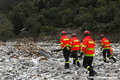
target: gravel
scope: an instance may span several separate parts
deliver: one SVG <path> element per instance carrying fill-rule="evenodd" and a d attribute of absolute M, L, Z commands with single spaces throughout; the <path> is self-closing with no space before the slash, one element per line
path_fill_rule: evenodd
<path fill-rule="evenodd" d="M 72 65 L 72 58 L 70 58 L 70 69 L 64 69 L 64 59 L 62 53 L 62 51 L 56 52 L 51 52 L 51 50 L 56 49 L 60 49 L 60 44 L 55 43 L 51 43 L 39 42 L 33 44 L 36 45 L 36 48 L 39 49 L 41 48 L 45 50 L 49 53 L 51 53 L 52 56 L 53 57 L 46 60 L 42 60 L 42 56 L 31 55 L 23 49 L 21 48 L 17 48 L 14 46 L 18 44 L 18 42 L 4 42 L 4 44 L 1 44 L 0 47 L 0 80 L 88 80 L 88 78 L 87 77 L 89 72 L 85 69 L 83 68 L 82 63 L 83 60 L 80 59 L 81 66 L 80 68 L 76 67 L 78 66 Z M 111 80 L 115 79 L 116 80 L 120 80 L 120 44 L 118 43 L 112 43 L 113 54 L 115 58 L 117 58 L 118 61 L 115 63 L 112 62 L 114 61 L 107 59 L 111 62 L 109 63 L 105 63 L 103 62 L 102 51 L 101 53 L 99 44 L 96 43 L 95 50 L 95 55 L 93 63 L 94 69 L 97 71 L 98 75 L 93 78 L 96 80 Z M 21 43 L 23 47 L 28 48 L 32 46 L 26 46 L 26 44 L 25 43 Z"/>

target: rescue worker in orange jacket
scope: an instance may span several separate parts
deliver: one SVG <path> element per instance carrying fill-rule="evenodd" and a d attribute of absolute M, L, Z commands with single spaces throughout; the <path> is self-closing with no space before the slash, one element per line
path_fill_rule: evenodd
<path fill-rule="evenodd" d="M 95 44 L 94 40 L 90 38 L 89 33 L 89 31 L 87 30 L 85 31 L 84 32 L 84 36 L 85 36 L 82 42 L 82 45 L 80 57 L 82 58 L 83 53 L 84 54 L 83 65 L 83 67 L 87 69 L 89 72 L 89 76 L 93 76 L 97 73 L 93 70 L 92 64 L 94 55 L 94 48 Z"/>
<path fill-rule="evenodd" d="M 80 41 L 76 38 L 76 34 L 74 34 L 76 33 L 72 34 L 71 45 L 71 54 L 73 58 L 73 63 L 75 66 L 77 62 L 77 66 L 80 67 L 80 62 L 79 64 L 78 56 L 77 52 L 80 51 L 81 47 L 81 45 Z"/>
<path fill-rule="evenodd" d="M 104 37 L 104 34 L 102 34 L 101 37 L 101 45 L 103 50 L 103 54 L 104 62 L 105 62 L 109 63 L 108 62 L 106 59 L 106 54 L 107 52 L 107 56 L 109 59 L 113 59 L 115 63 L 117 61 L 112 57 L 110 55 L 110 44 L 109 40 Z"/>
<path fill-rule="evenodd" d="M 62 37 L 60 39 L 61 48 L 63 51 L 63 55 L 65 59 L 65 69 L 69 69 L 69 63 L 70 49 L 70 45 L 71 47 L 70 42 L 70 38 L 66 36 L 66 32 L 64 31 L 62 31 Z"/>

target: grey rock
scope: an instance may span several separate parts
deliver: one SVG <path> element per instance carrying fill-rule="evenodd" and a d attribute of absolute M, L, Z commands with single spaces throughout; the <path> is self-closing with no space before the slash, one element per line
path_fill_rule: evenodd
<path fill-rule="evenodd" d="M 70 69 L 64 69 L 65 60 L 64 60 L 62 52 L 63 51 L 51 53 L 53 58 L 51 58 L 47 60 L 41 60 L 41 58 L 35 55 L 29 55 L 28 53 L 21 49 L 17 49 L 13 47 L 18 43 L 16 42 L 6 42 L 4 46 L 0 46 L 0 80 L 87 80 L 87 78 L 89 71 L 88 71 L 84 68 L 83 68 L 82 64 L 82 60 L 80 60 L 81 66 L 79 69 L 76 65 L 74 67 L 72 64 L 72 58 L 70 58 Z M 102 51 L 100 51 L 98 44 L 96 44 L 95 49 L 95 56 L 93 62 L 94 70 L 96 70 L 98 74 L 98 75 L 102 78 L 98 80 L 103 80 L 102 77 L 115 77 L 117 78 L 114 80 L 118 80 L 120 79 L 119 75 L 120 75 L 120 54 L 120 44 L 114 44 L 113 42 L 112 46 L 113 50 L 113 56 L 119 60 L 115 63 L 105 63 L 103 62 Z M 40 42 L 34 44 L 37 46 L 39 46 L 39 48 L 43 48 L 47 50 L 47 52 L 51 52 L 50 50 L 56 49 L 60 49 L 59 44 L 53 43 L 51 43 Z M 114 79 L 110 78 L 109 80 L 113 80 Z M 25 43 L 22 43 L 22 45 L 25 45 Z M 112 60 L 107 59 L 112 62 Z M 116 45 L 118 46 L 113 46 Z"/>

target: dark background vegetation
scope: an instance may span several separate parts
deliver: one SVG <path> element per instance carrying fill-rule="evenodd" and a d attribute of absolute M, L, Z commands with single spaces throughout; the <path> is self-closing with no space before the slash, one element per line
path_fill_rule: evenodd
<path fill-rule="evenodd" d="M 36 40 L 39 39 L 44 40 L 48 39 L 46 38 L 43 39 L 43 36 L 52 37 L 51 39 L 59 39 L 61 35 L 60 34 L 62 30 L 66 30 L 69 32 L 68 28 L 69 29 L 71 29 L 71 33 L 75 32 L 75 30 L 78 36 L 84 35 L 81 33 L 86 29 L 90 31 L 93 38 L 97 40 L 98 39 L 100 34 L 103 33 L 112 41 L 119 42 L 120 40 L 119 35 L 120 37 L 120 0 L 0 0 L 0 40 L 8 40 L 12 38 L 20 37 L 31 36 Z"/>

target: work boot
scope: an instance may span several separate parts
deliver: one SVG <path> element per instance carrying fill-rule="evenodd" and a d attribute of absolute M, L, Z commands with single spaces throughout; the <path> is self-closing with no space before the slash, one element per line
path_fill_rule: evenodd
<path fill-rule="evenodd" d="M 80 66 L 80 64 L 78 60 L 77 65 L 79 68 Z"/>
<path fill-rule="evenodd" d="M 69 69 L 69 63 L 66 63 L 65 65 L 65 69 Z"/>
<path fill-rule="evenodd" d="M 92 76 L 92 71 L 89 71 L 89 76 Z"/>
<path fill-rule="evenodd" d="M 90 71 L 89 74 L 89 76 L 94 76 L 96 74 L 97 76 L 97 72 L 94 70 L 93 69 L 91 66 L 89 69 L 88 67 L 88 71 Z"/>
<path fill-rule="evenodd" d="M 76 60 L 73 60 L 73 64 L 76 65 Z"/>
<path fill-rule="evenodd" d="M 67 69 L 67 64 L 65 64 L 64 68 Z"/>
<path fill-rule="evenodd" d="M 93 70 L 94 71 L 90 71 L 89 74 L 89 76 L 92 76 L 97 75 L 97 72 Z"/>
<path fill-rule="evenodd" d="M 67 65 L 68 70 L 70 67 L 69 66 L 69 62 Z"/>
<path fill-rule="evenodd" d="M 104 60 L 105 63 L 109 63 L 109 61 Z"/>
<path fill-rule="evenodd" d="M 63 68 L 68 69 L 66 66 Z"/>

